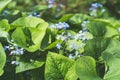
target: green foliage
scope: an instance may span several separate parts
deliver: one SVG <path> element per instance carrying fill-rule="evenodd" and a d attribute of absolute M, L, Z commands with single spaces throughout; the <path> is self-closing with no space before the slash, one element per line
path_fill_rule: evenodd
<path fill-rule="evenodd" d="M 0 14 L 3 10 L 8 4 L 9 2 L 10 4 L 11 0 L 1 0 L 0 3 Z"/>
<path fill-rule="evenodd" d="M 70 68 L 74 63 L 74 61 L 70 59 L 68 59 L 68 58 L 61 55 L 59 55 L 55 53 L 49 52 L 47 56 L 46 64 L 45 67 L 46 65 L 45 70 L 45 80 L 63 80 L 64 79 L 66 74 Z"/>
<path fill-rule="evenodd" d="M 16 73 L 19 73 L 24 71 L 33 69 L 41 67 L 44 63 L 44 61 L 36 60 L 32 62 L 30 62 L 19 59 L 18 62 L 19 60 L 19 66 L 16 67 Z"/>
<path fill-rule="evenodd" d="M 1 21 L 0 22 L 0 30 L 7 31 L 9 31 L 10 27 L 9 23 L 8 25 L 8 20 L 3 20 Z"/>
<path fill-rule="evenodd" d="M 76 72 L 81 80 L 101 80 L 100 77 L 97 76 L 96 68 L 96 64 L 95 60 L 91 57 L 87 56 L 83 56 L 85 57 L 82 57 L 76 61 L 76 63 L 75 68 Z"/>
<path fill-rule="evenodd" d="M 0 44 L 0 77 L 4 72 L 4 70 L 3 69 L 5 65 L 6 61 L 6 55 L 3 48 L 1 42 Z"/>
<path fill-rule="evenodd" d="M 118 74 L 119 76 L 120 74 L 120 72 L 118 71 L 119 69 L 119 65 L 118 67 L 119 63 L 118 63 L 120 59 L 119 55 L 120 53 L 119 54 L 120 48 L 119 46 L 120 42 L 116 40 L 111 40 L 107 48 L 102 54 L 102 56 L 106 63 L 106 73 L 104 77 L 105 80 L 118 80 L 119 78 Z"/>
<path fill-rule="evenodd" d="M 69 21 L 73 24 L 79 24 L 83 22 L 84 20 L 88 20 L 90 17 L 88 15 L 80 14 L 75 14 L 75 15 L 71 17 Z"/>
<path fill-rule="evenodd" d="M 120 62 L 120 24 L 118 19 L 120 18 L 119 11 L 119 6 L 116 7 L 117 3 L 119 3 L 119 0 L 113 1 L 115 0 L 106 0 L 102 1 L 92 0 L 57 0 L 54 2 L 50 2 L 43 0 L 2 0 L 0 3 L 0 80 L 58 80 L 119 80 L 120 73 L 119 68 Z M 113 11 L 114 12 L 108 12 Z"/>

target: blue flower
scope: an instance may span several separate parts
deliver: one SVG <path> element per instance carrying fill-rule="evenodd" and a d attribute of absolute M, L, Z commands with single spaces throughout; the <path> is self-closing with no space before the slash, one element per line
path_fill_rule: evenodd
<path fill-rule="evenodd" d="M 62 47 L 60 43 L 59 43 L 55 46 L 59 49 L 63 48 Z"/>
<path fill-rule="evenodd" d="M 55 0 L 46 0 L 48 4 L 48 7 L 51 8 L 54 6 L 55 2 Z"/>
<path fill-rule="evenodd" d="M 12 61 L 11 64 L 15 65 L 19 65 L 19 62 L 17 61 Z"/>
<path fill-rule="evenodd" d="M 73 54 L 69 54 L 69 56 L 68 57 L 72 59 L 76 59 L 75 58 Z"/>
<path fill-rule="evenodd" d="M 24 53 L 24 48 L 20 48 L 15 44 L 11 45 L 5 46 L 4 47 L 5 50 L 9 50 L 10 51 L 10 55 L 23 55 Z"/>
<path fill-rule="evenodd" d="M 68 37 L 65 35 L 57 35 L 56 39 L 61 39 L 62 41 L 66 41 Z"/>
<path fill-rule="evenodd" d="M 64 22 L 60 22 L 52 25 L 50 25 L 50 28 L 59 29 L 65 29 L 69 28 L 69 24 L 68 24 Z"/>

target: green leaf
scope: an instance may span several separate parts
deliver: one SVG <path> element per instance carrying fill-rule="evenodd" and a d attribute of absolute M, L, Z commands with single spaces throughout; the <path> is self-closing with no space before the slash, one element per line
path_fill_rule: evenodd
<path fill-rule="evenodd" d="M 50 49 L 55 48 L 56 44 L 63 41 L 60 40 L 55 40 L 54 42 L 55 34 L 56 36 L 55 32 L 51 32 L 53 31 L 49 28 L 47 28 L 45 36 L 42 41 L 40 49 L 42 50 L 46 50 Z"/>
<path fill-rule="evenodd" d="M 12 37 L 16 44 L 21 47 L 25 48 L 27 51 L 32 52 L 33 52 L 39 49 L 41 45 L 41 42 L 45 34 L 46 30 L 47 29 L 41 30 L 36 28 L 28 27 L 30 33 L 31 33 L 31 37 L 30 34 L 26 33 L 28 34 L 25 34 L 23 31 L 24 28 L 18 28 L 12 33 Z M 32 41 L 34 44 L 31 44 Z"/>
<path fill-rule="evenodd" d="M 119 34 L 117 30 L 118 29 L 116 29 L 112 27 L 107 26 L 107 28 L 106 26 L 107 32 L 105 33 L 105 37 L 112 37 Z"/>
<path fill-rule="evenodd" d="M 32 62 L 29 62 L 25 61 L 27 62 L 19 60 L 19 64 L 16 68 L 16 73 L 19 73 L 24 71 L 38 68 L 44 65 L 44 61 L 36 60 Z"/>
<path fill-rule="evenodd" d="M 119 72 L 120 68 L 119 65 L 120 67 L 120 42 L 117 40 L 112 39 L 109 44 L 107 48 L 102 54 L 103 59 L 105 60 L 106 66 L 106 74 L 104 76 L 104 80 L 119 80 L 120 78 L 120 70 Z"/>
<path fill-rule="evenodd" d="M 92 33 L 94 37 L 112 37 L 116 35 L 118 35 L 118 33 L 116 29 L 112 27 L 112 25 L 111 24 L 104 21 L 102 21 L 98 19 L 96 20 L 91 21 L 88 25 L 87 23 L 88 30 L 89 28 L 90 33 Z"/>
<path fill-rule="evenodd" d="M 57 21 L 61 22 L 65 22 L 69 20 L 73 15 L 74 14 L 67 14 L 65 15 Z"/>
<path fill-rule="evenodd" d="M 0 44 L 0 77 L 2 75 L 4 71 L 3 70 L 4 67 L 6 62 L 6 55 L 3 48 L 1 42 Z"/>
<path fill-rule="evenodd" d="M 104 26 L 108 25 L 104 22 L 98 21 L 93 21 L 88 24 L 87 25 L 87 26 L 89 30 L 91 34 L 92 33 L 94 37 L 103 37 L 105 35 L 106 31 L 106 27 Z"/>
<path fill-rule="evenodd" d="M 76 73 L 75 68 L 75 64 L 73 64 L 73 65 L 68 71 L 65 77 L 65 80 L 77 80 L 78 79 L 78 75 Z"/>
<path fill-rule="evenodd" d="M 38 27 L 36 26 L 40 23 L 44 23 L 44 20 L 40 19 L 41 18 L 31 17 L 23 17 L 19 18 L 16 20 L 11 24 L 11 28 L 22 27 Z"/>
<path fill-rule="evenodd" d="M 75 14 L 68 20 L 73 24 L 79 24 L 83 22 L 84 20 L 88 20 L 90 17 L 88 15 L 82 14 Z"/>
<path fill-rule="evenodd" d="M 76 72 L 80 79 L 81 80 L 101 80 L 100 77 L 97 76 L 96 67 L 96 63 L 94 59 L 92 57 L 88 56 L 82 56 L 84 57 L 80 57 L 76 62 L 75 68 Z"/>
<path fill-rule="evenodd" d="M 47 56 L 47 58 L 45 68 L 45 80 L 64 80 L 66 74 L 70 68 L 74 63 L 74 61 L 73 60 L 63 56 L 56 53 L 49 52 Z"/>
<path fill-rule="evenodd" d="M 46 50 L 51 49 L 56 47 L 57 44 L 62 42 L 62 40 L 57 40 L 53 42 L 43 49 Z M 45 44 L 45 43 L 44 42 L 44 44 Z"/>
<path fill-rule="evenodd" d="M 26 42 L 29 44 L 26 46 L 30 46 L 34 45 L 34 42 L 32 40 L 32 36 L 30 31 L 28 27 L 26 27 L 22 29 L 24 34 L 26 38 Z"/>
<path fill-rule="evenodd" d="M 41 30 L 45 30 L 48 26 L 48 23 L 46 22 L 41 22 L 35 27 Z"/>
<path fill-rule="evenodd" d="M 30 71 L 31 79 L 32 80 L 45 80 L 44 77 L 44 66 L 42 66 L 42 67 L 34 69 Z"/>
<path fill-rule="evenodd" d="M 92 56 L 93 57 L 96 59 L 98 59 L 101 55 L 101 54 L 107 47 L 111 39 L 109 38 L 94 38 L 92 39 L 87 41 L 85 47 L 84 51 L 84 55 L 88 56 Z"/>
<path fill-rule="evenodd" d="M 3 20 L 1 21 L 0 22 L 0 30 L 7 31 L 9 31 L 10 27 L 9 23 L 8 25 L 8 20 Z"/>
<path fill-rule="evenodd" d="M 5 38 L 2 40 L 5 41 L 4 39 L 6 39 L 9 43 L 10 41 L 10 35 L 5 31 L 1 31 L 0 29 L 0 38 Z M 0 40 L 1 42 L 1 39 Z"/>
<path fill-rule="evenodd" d="M 7 3 L 9 3 L 13 0 L 1 0 L 0 3 L 0 14 L 2 12 L 4 8 L 9 4 Z"/>
<path fill-rule="evenodd" d="M 32 10 L 33 12 L 38 11 L 44 10 L 48 9 L 48 6 L 46 5 L 37 5 L 33 7 Z"/>

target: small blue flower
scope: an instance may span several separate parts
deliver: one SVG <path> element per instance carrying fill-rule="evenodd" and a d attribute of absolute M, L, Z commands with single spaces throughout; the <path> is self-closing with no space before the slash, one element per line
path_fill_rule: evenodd
<path fill-rule="evenodd" d="M 106 10 L 107 9 L 102 9 L 101 12 L 105 12 Z"/>
<path fill-rule="evenodd" d="M 83 32 L 81 29 L 77 35 L 76 33 L 75 39 L 78 40 L 80 39 L 84 41 L 85 39 L 86 41 L 87 35 L 86 37 L 86 32 Z"/>
<path fill-rule="evenodd" d="M 53 7 L 56 2 L 54 1 L 56 0 L 46 0 L 48 4 L 48 7 L 51 8 Z"/>
<path fill-rule="evenodd" d="M 61 39 L 62 41 L 66 41 L 67 40 L 67 36 L 65 35 L 57 35 L 56 39 Z"/>
<path fill-rule="evenodd" d="M 17 61 L 12 61 L 11 64 L 15 65 L 19 65 L 19 62 Z"/>
<path fill-rule="evenodd" d="M 102 7 L 103 5 L 99 3 L 93 3 L 91 6 L 91 7 L 96 8 Z"/>
<path fill-rule="evenodd" d="M 120 33 L 120 27 L 119 27 L 117 29 Z"/>
<path fill-rule="evenodd" d="M 63 48 L 62 47 L 60 43 L 59 43 L 55 46 L 59 49 Z"/>
<path fill-rule="evenodd" d="M 69 25 L 67 23 L 63 22 L 60 22 L 52 25 L 50 25 L 50 28 L 59 29 L 65 29 L 69 28 Z"/>
<path fill-rule="evenodd" d="M 9 50 L 10 51 L 10 55 L 23 55 L 24 53 L 24 48 L 20 48 L 15 44 L 11 45 L 5 46 L 4 47 L 5 50 Z"/>
<path fill-rule="evenodd" d="M 75 58 L 73 54 L 69 54 L 69 56 L 68 57 L 72 59 L 76 59 Z"/>

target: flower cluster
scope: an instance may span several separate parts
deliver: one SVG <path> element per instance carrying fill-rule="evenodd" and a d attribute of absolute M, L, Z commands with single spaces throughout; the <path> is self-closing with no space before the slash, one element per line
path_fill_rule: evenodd
<path fill-rule="evenodd" d="M 25 48 L 21 48 L 19 47 L 15 44 L 9 44 L 8 46 L 4 46 L 4 50 L 9 52 L 9 55 L 13 55 L 14 57 L 18 55 L 23 55 L 25 50 L 23 49 Z M 19 65 L 19 62 L 14 59 L 11 61 L 12 66 L 13 65 Z"/>
<path fill-rule="evenodd" d="M 91 23 L 90 22 L 88 19 L 87 21 L 83 21 L 81 25 L 83 29 L 83 31 L 88 31 L 87 24 Z"/>
<path fill-rule="evenodd" d="M 73 48 L 73 49 L 77 50 L 83 47 L 84 47 L 85 44 L 81 43 L 83 44 L 79 44 L 79 45 L 73 42 L 70 42 L 70 44 L 69 48 Z"/>
<path fill-rule="evenodd" d="M 74 59 L 78 58 L 82 56 L 83 55 L 78 53 L 80 52 L 76 51 L 74 52 L 76 53 L 71 54 L 70 53 L 68 57 L 72 59 Z"/>
<path fill-rule="evenodd" d="M 81 30 L 80 29 L 79 33 L 76 34 L 75 39 L 78 40 L 83 40 L 83 41 L 87 39 L 87 37 L 86 32 L 85 32 Z"/>
<path fill-rule="evenodd" d="M 48 4 L 49 9 L 50 8 L 53 7 L 56 2 L 54 1 L 56 0 L 46 0 Z"/>
<path fill-rule="evenodd" d="M 56 45 L 57 49 L 61 49 L 62 48 L 61 43 L 59 43 Z"/>
<path fill-rule="evenodd" d="M 60 22 L 55 24 L 54 24 L 50 26 L 50 28 L 59 29 L 66 29 L 70 27 L 68 23 L 64 22 Z"/>
<path fill-rule="evenodd" d="M 24 53 L 24 48 L 20 48 L 15 44 L 11 45 L 9 45 L 4 47 L 5 50 L 9 50 L 10 51 L 10 55 L 23 55 Z"/>
<path fill-rule="evenodd" d="M 83 55 L 81 53 L 85 45 L 85 43 L 80 43 L 76 42 L 78 43 L 72 42 L 70 42 L 69 47 L 71 50 L 72 48 L 74 52 L 69 54 L 68 57 L 74 59 L 81 57 Z"/>
<path fill-rule="evenodd" d="M 74 39 L 74 35 L 73 37 L 72 34 L 68 32 L 66 33 L 62 32 L 64 33 L 60 33 L 62 34 L 56 36 L 57 41 L 58 40 L 61 40 L 67 42 L 68 39 Z M 62 45 L 63 44 L 59 43 L 55 46 L 59 49 L 63 48 L 62 47 Z"/>
<path fill-rule="evenodd" d="M 89 9 L 90 13 L 91 11 L 90 16 L 96 16 L 98 11 L 101 11 L 102 14 L 103 13 L 107 10 L 104 8 L 103 9 L 103 5 L 99 3 L 95 3 L 91 4 L 91 7 Z M 99 13 L 100 13 L 100 12 L 99 12 Z"/>
<path fill-rule="evenodd" d="M 65 35 L 57 35 L 56 39 L 61 39 L 63 41 L 67 40 L 68 37 Z"/>

